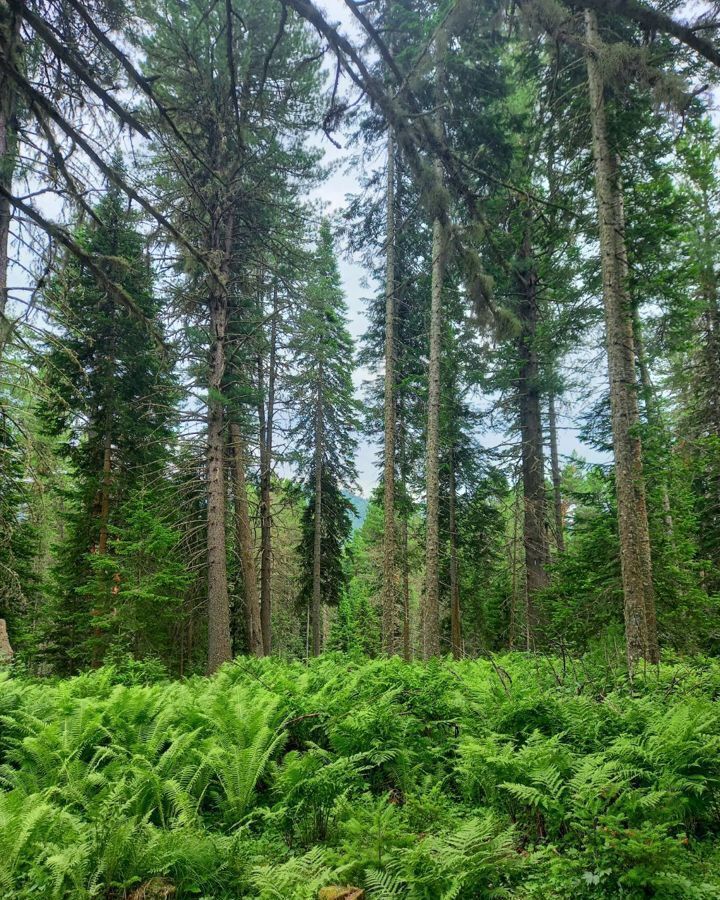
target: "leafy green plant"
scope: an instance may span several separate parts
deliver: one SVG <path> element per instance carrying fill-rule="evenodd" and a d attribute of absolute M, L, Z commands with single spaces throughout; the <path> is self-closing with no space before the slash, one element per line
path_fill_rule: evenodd
<path fill-rule="evenodd" d="M 493 660 L 416 664 L 329 655 L 304 666 L 275 659 L 242 660 L 211 677 L 172 682 L 161 672 L 129 678 L 112 665 L 71 679 L 41 682 L 3 675 L 0 684 L 0 892 L 20 900 L 131 896 L 154 884 L 178 897 L 315 899 L 321 886 L 352 883 L 365 889 L 370 900 L 487 897 L 546 898 L 720 898 L 720 723 L 715 699 L 720 689 L 720 665 L 712 659 L 666 663 L 637 677 L 632 690 L 594 657 L 563 673 L 562 662 L 513 654 Z"/>

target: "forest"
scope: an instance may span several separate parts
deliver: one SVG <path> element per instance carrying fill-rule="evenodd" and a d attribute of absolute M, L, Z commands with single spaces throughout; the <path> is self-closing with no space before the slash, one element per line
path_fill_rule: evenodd
<path fill-rule="evenodd" d="M 667 0 L 0 0 L 0 895 L 13 899 L 471 900 L 475 898 L 720 898 L 720 50 L 720 1 Z"/>

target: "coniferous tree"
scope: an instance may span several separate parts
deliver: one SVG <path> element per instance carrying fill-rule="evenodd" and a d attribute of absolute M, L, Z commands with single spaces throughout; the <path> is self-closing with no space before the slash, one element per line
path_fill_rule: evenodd
<path fill-rule="evenodd" d="M 354 351 L 345 320 L 346 308 L 329 224 L 325 219 L 320 226 L 318 242 L 306 288 L 304 305 L 299 312 L 296 333 L 290 345 L 295 361 L 295 371 L 290 388 L 290 401 L 294 414 L 292 435 L 295 459 L 300 469 L 307 498 L 300 549 L 304 567 L 300 599 L 309 604 L 313 655 L 318 655 L 322 647 L 323 607 L 338 605 L 346 580 L 343 564 L 343 548 L 351 533 L 351 504 L 343 491 L 353 486 L 356 475 L 354 459 L 358 406 L 353 394 L 351 367 Z"/>
<path fill-rule="evenodd" d="M 143 482 L 156 476 L 168 452 L 175 394 L 170 368 L 169 347 L 162 345 L 162 330 L 158 319 L 159 303 L 153 291 L 153 278 L 145 252 L 145 240 L 137 229 L 135 217 L 117 189 L 111 186 L 94 210 L 94 219 L 78 231 L 76 241 L 101 260 L 108 278 L 123 286 L 142 318 L 122 309 L 82 263 L 69 255 L 45 293 L 60 328 L 43 360 L 43 378 L 47 394 L 40 410 L 47 431 L 56 438 L 73 480 L 67 499 L 68 507 L 65 539 L 61 542 L 54 571 L 56 605 L 49 612 L 46 625 L 48 646 L 62 666 L 72 668 L 89 660 L 99 664 L 116 627 L 115 613 L 101 597 L 88 594 L 96 570 L 104 583 L 106 599 L 113 596 L 120 583 L 112 561 L 105 566 L 103 558 L 112 554 L 112 533 L 122 525 L 121 506 Z"/>
<path fill-rule="evenodd" d="M 226 546 L 226 404 L 222 392 L 228 353 L 228 329 L 235 299 L 278 238 L 278 211 L 295 195 L 291 186 L 315 176 L 317 152 L 305 150 L 308 116 L 315 108 L 318 96 L 318 57 L 314 55 L 314 42 L 302 23 L 273 3 L 230 3 L 211 7 L 197 0 L 180 6 L 173 2 L 146 5 L 145 14 L 152 26 L 145 43 L 147 77 L 156 80 L 160 104 L 149 105 L 161 136 L 154 159 L 159 181 L 171 185 L 176 198 L 172 208 L 179 227 L 192 238 L 207 264 L 199 268 L 195 259 L 187 259 L 189 274 L 181 296 L 195 335 L 201 333 L 203 364 L 196 368 L 206 397 L 208 671 L 214 671 L 232 656 L 231 625 Z M 172 107 L 172 120 L 161 112 Z M 263 643 L 269 646 L 267 627 Z"/>

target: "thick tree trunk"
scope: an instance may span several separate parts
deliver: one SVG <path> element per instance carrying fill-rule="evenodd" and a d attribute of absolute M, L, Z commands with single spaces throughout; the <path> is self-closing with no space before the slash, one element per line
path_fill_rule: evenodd
<path fill-rule="evenodd" d="M 564 537 L 564 519 L 558 446 L 556 403 L 555 393 L 551 389 L 548 400 L 548 422 L 551 464 L 551 474 L 553 486 L 553 493 L 556 537 L 556 545 L 558 553 L 563 553 L 565 548 Z"/>
<path fill-rule="evenodd" d="M 316 425 L 315 472 L 314 507 L 314 536 L 313 559 L 313 584 L 311 618 L 312 640 L 312 650 L 313 656 L 319 656 L 322 648 L 322 626 L 323 622 L 322 609 L 322 482 L 324 447 L 324 442 L 321 397 L 317 397 Z"/>
<path fill-rule="evenodd" d="M 254 543 L 248 503 L 245 469 L 245 446 L 239 425 L 233 422 L 229 426 L 233 463 L 233 489 L 235 509 L 235 520 L 236 534 L 243 579 L 245 620 L 249 654 L 260 657 L 264 655 L 262 637 L 259 595 L 258 591 Z"/>
<path fill-rule="evenodd" d="M 210 300 L 210 353 L 208 402 L 207 465 L 208 489 L 207 524 L 208 608 L 208 673 L 213 673 L 225 662 L 232 658 L 225 532 L 225 508 L 226 504 L 224 450 L 224 414 L 221 388 L 225 364 L 225 345 L 228 313 L 225 291 L 213 291 Z"/>
<path fill-rule="evenodd" d="M 16 164 L 17 154 L 16 129 L 17 95 L 13 80 L 4 72 L 0 72 L 0 185 L 8 191 L 12 189 L 12 182 Z M 7 317 L 7 302 L 8 296 L 7 281 L 9 258 L 9 242 L 11 218 L 11 208 L 9 200 L 3 196 L 0 200 L 0 359 L 2 357 L 6 343 L 10 335 L 10 324 Z M 0 57 L 16 65 L 20 53 L 20 26 L 21 18 L 7 0 L 0 0 Z"/>
<path fill-rule="evenodd" d="M 545 519 L 546 505 L 543 441 L 540 393 L 540 374 L 536 340 L 538 320 L 537 275 L 534 265 L 529 225 L 527 222 L 520 253 L 522 268 L 518 273 L 518 284 L 520 296 L 519 317 L 521 328 L 519 343 L 520 367 L 518 381 L 519 424 L 520 424 L 524 508 L 523 539 L 525 557 L 526 607 L 526 641 L 528 649 L 532 649 L 537 641 L 540 624 L 535 595 L 548 584 L 547 566 L 549 559 L 548 544 Z"/>
<path fill-rule="evenodd" d="M 402 651 L 404 661 L 410 662 L 412 658 L 410 611 L 409 562 L 408 554 L 409 548 L 407 511 L 403 510 L 400 520 L 400 538 L 402 594 Z M 399 471 L 403 499 L 407 497 L 407 428 L 404 398 L 401 392 L 398 392 L 398 416 L 400 424 L 399 435 Z"/>
<path fill-rule="evenodd" d="M 708 402 L 709 422 L 708 431 L 716 436 L 720 436 L 720 313 L 718 306 L 718 292 L 717 277 L 714 270 L 711 266 L 704 279 L 703 291 L 706 307 L 704 314 L 706 343 L 705 354 L 708 373 L 708 383 L 704 388 L 703 392 Z"/>
<path fill-rule="evenodd" d="M 454 455 L 451 449 L 450 457 L 449 510 L 450 572 L 451 630 L 451 651 L 455 659 L 461 659 L 463 654 L 462 629 L 459 584 L 459 571 L 457 541 L 456 498 L 456 481 Z"/>
<path fill-rule="evenodd" d="M 427 659 L 440 654 L 439 595 L 439 569 L 440 553 L 439 530 L 439 453 L 441 350 L 442 327 L 442 295 L 444 271 L 445 235 L 443 226 L 437 218 L 433 225 L 431 303 L 429 345 L 427 443 L 426 482 L 427 499 L 426 504 L 426 570 L 425 589 L 423 597 L 422 642 L 423 657 Z"/>
<path fill-rule="evenodd" d="M 410 598 L 409 575 L 408 544 L 408 526 L 407 519 L 404 515 L 401 522 L 402 569 L 402 592 L 403 612 L 402 635 L 403 657 L 404 661 L 410 662 L 412 658 L 411 633 L 410 626 Z"/>
<path fill-rule="evenodd" d="M 615 156 L 611 153 L 608 140 L 602 76 L 597 56 L 601 46 L 595 13 L 586 10 L 587 63 L 602 271 L 618 514 L 618 523 L 628 664 L 632 668 L 642 657 L 654 662 L 658 656 L 650 542 L 639 429 L 640 425 L 632 320 L 633 310 L 625 285 L 624 272 L 626 261 L 622 223 L 619 219 L 621 207 Z"/>
<path fill-rule="evenodd" d="M 260 600 L 263 649 L 265 655 L 270 655 L 272 644 L 272 501 L 271 493 L 272 483 L 274 411 L 276 370 L 278 303 L 277 286 L 273 292 L 273 308 L 272 312 L 268 368 L 267 412 L 262 398 L 259 405 L 260 435 L 260 502 L 261 548 Z M 258 361 L 259 389 L 262 390 L 264 378 L 261 356 Z"/>
<path fill-rule="evenodd" d="M 383 651 L 388 655 L 396 653 L 396 562 L 395 511 L 395 444 L 396 422 L 395 397 L 395 310 L 394 259 L 395 248 L 394 211 L 394 143 L 392 129 L 389 128 L 387 146 L 386 231 L 385 344 L 384 424 L 384 542 L 383 565 L 382 626 Z"/>
<path fill-rule="evenodd" d="M 711 201 L 705 189 L 702 194 L 704 214 L 699 230 L 701 262 L 699 291 L 704 307 L 699 325 L 704 332 L 704 345 L 702 354 L 704 366 L 704 379 L 696 386 L 703 411 L 702 420 L 699 424 L 699 432 L 720 437 L 720 391 L 717 387 L 720 383 L 720 309 L 718 305 L 718 278 L 715 266 L 715 240 L 716 221 L 711 212 Z"/>

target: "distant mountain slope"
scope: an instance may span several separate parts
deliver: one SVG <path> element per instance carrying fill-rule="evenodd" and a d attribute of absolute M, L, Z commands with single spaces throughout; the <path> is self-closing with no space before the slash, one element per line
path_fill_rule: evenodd
<path fill-rule="evenodd" d="M 345 495 L 350 502 L 352 503 L 356 513 L 353 516 L 352 527 L 354 531 L 361 527 L 365 519 L 369 505 L 370 500 L 346 492 Z"/>

